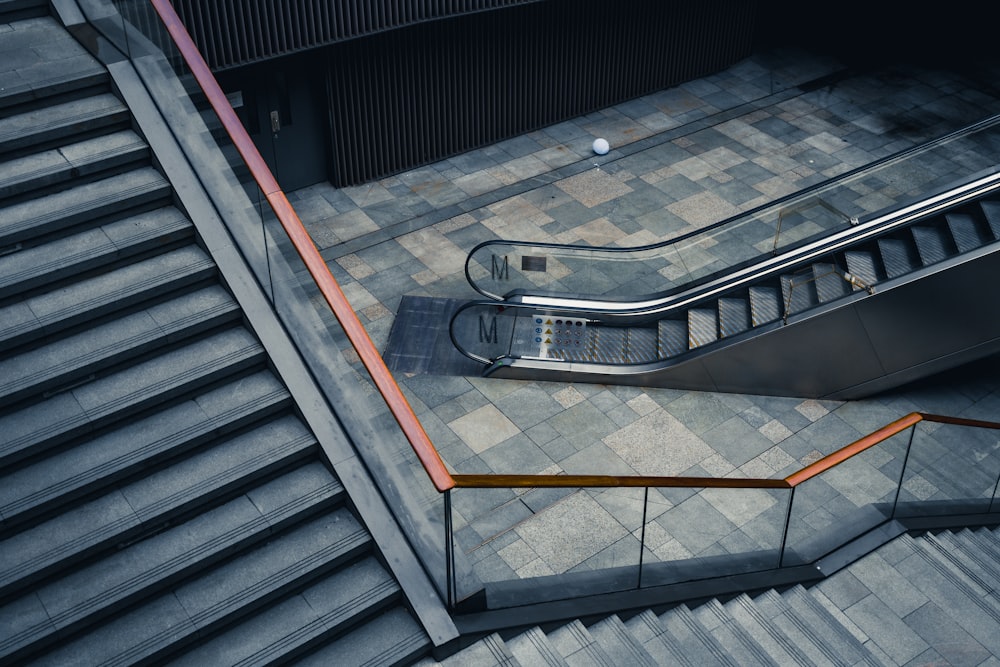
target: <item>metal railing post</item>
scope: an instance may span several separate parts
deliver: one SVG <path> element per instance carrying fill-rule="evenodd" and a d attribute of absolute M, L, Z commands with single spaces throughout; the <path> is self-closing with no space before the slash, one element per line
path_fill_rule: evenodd
<path fill-rule="evenodd" d="M 454 567 L 454 550 L 451 501 L 451 489 L 443 491 L 444 499 L 445 552 L 446 600 L 446 604 L 449 609 L 453 609 L 455 605 L 455 600 L 457 596 Z"/>
<path fill-rule="evenodd" d="M 899 500 L 911 451 L 916 429 L 915 423 L 910 429 L 910 434 L 904 456 L 903 463 L 891 512 L 889 519 L 895 518 Z"/>
<path fill-rule="evenodd" d="M 790 526 L 790 520 L 796 487 L 793 486 L 790 490 L 789 495 L 784 527 L 782 534 L 781 543 L 779 549 L 778 569 L 784 566 L 784 561 L 788 535 Z"/>
<path fill-rule="evenodd" d="M 644 488 L 644 500 L 640 538 L 640 548 L 638 566 L 637 589 L 641 588 L 642 575 L 643 571 L 644 551 L 645 535 L 647 515 L 649 487 L 648 486 Z"/>

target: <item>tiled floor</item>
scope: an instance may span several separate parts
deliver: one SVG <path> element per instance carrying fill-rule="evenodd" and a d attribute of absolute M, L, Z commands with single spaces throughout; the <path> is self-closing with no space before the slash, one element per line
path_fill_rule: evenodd
<path fill-rule="evenodd" d="M 756 56 L 716 75 L 366 185 L 338 190 L 322 184 L 289 194 L 291 200 L 380 350 L 384 348 L 403 295 L 476 298 L 462 273 L 466 255 L 477 243 L 495 238 L 568 243 L 636 245 L 657 241 L 705 226 L 1000 112 L 994 91 L 960 72 L 896 66 L 844 73 L 836 62 L 797 51 Z M 458 472 L 563 473 L 776 477 L 785 475 L 913 410 L 990 419 L 1000 414 L 1000 384 L 988 368 L 858 401 L 842 402 L 575 383 L 531 382 L 406 373 L 396 377 L 448 465 Z M 642 518 L 642 490 L 535 490 L 519 491 L 458 491 L 455 496 L 457 541 L 484 580 L 525 577 L 636 562 Z M 786 500 L 770 492 L 652 490 L 646 516 L 647 559 L 678 559 L 774 547 Z M 850 505 L 881 499 L 894 488 L 892 456 L 878 453 L 856 463 L 849 483 L 830 482 L 828 491 Z M 876 210 L 914 186 L 898 177 L 857 183 L 854 202 L 860 209 Z M 820 492 L 799 523 L 803 540 L 843 518 Z M 907 493 L 932 498 L 939 480 L 921 477 L 907 480 Z M 613 149 L 604 157 L 593 154 L 590 143 L 598 136 L 607 138 Z M 838 72 L 823 85 L 795 87 Z M 926 175 L 912 171 L 912 183 L 927 183 Z M 970 166 L 985 156 L 969 153 Z"/>

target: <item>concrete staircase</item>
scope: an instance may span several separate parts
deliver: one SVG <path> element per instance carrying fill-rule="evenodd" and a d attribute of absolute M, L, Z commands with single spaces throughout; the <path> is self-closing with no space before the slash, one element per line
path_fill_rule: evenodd
<path fill-rule="evenodd" d="M 396 664 L 426 653 L 431 644 L 317 442 L 198 235 L 101 64 L 90 56 L 38 1 L 0 1 L 0 664 L 264 663 L 338 655 L 338 664 Z"/>
<path fill-rule="evenodd" d="M 490 635 L 440 662 L 427 657 L 415 663 L 420 667 L 436 665 L 572 666 L 581 665 L 678 665 L 682 666 L 817 665 L 832 666 L 932 664 L 965 665 L 993 664 L 1000 654 L 1000 529 L 981 528 L 900 537 L 812 587 L 799 586 L 679 605 L 666 609 L 619 615 Z"/>

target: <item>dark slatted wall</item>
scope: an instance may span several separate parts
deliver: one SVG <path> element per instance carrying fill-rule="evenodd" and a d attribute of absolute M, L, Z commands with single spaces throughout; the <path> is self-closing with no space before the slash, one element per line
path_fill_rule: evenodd
<path fill-rule="evenodd" d="M 756 3 L 737 0 L 672 1 L 668 0 L 552 0 L 543 3 L 426 23 L 332 46 L 327 48 L 334 184 L 340 186 L 361 183 L 548 125 L 720 70 L 750 54 Z"/>
<path fill-rule="evenodd" d="M 446 17 L 531 3 L 540 0 L 172 0 L 175 9 L 212 68 L 218 70 L 250 63 L 382 31 Z"/>

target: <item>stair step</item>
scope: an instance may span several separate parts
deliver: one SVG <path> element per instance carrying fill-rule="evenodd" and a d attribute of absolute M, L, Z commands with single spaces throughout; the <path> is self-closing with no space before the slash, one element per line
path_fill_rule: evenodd
<path fill-rule="evenodd" d="M 84 182 L 78 179 L 114 169 L 123 170 L 150 161 L 149 146 L 133 130 L 122 130 L 117 132 L 32 154 L 0 163 L 0 199 L 31 193 L 48 188 L 68 186 L 72 182 Z"/>
<path fill-rule="evenodd" d="M 819 304 L 814 278 L 811 269 L 807 273 L 780 276 L 782 301 L 786 315 L 802 312 Z"/>
<path fill-rule="evenodd" d="M 9 596 L 12 592 L 33 584 L 70 564 L 81 562 L 92 554 L 113 548 L 115 544 L 132 541 L 139 532 L 149 532 L 154 528 L 175 521 L 195 504 L 207 505 L 217 498 L 231 494 L 233 489 L 253 483 L 313 451 L 315 441 L 299 420 L 289 415 L 264 424 L 187 458 L 171 466 L 58 515 L 52 519 L 0 542 L 0 596 Z"/>
<path fill-rule="evenodd" d="M 657 331 L 651 328 L 641 327 L 630 327 L 626 329 L 627 333 L 625 356 L 626 363 L 633 364 L 649 363 L 657 360 Z"/>
<path fill-rule="evenodd" d="M 742 594 L 723 605 L 732 620 L 740 626 L 767 654 L 776 664 L 813 664 L 811 657 L 760 611 L 748 595 Z"/>
<path fill-rule="evenodd" d="M 781 319 L 783 309 L 783 305 L 779 297 L 778 290 L 772 287 L 760 286 L 751 286 L 748 291 L 750 306 L 751 324 L 755 327 Z"/>
<path fill-rule="evenodd" d="M 687 322 L 683 320 L 662 319 L 658 323 L 658 355 L 660 359 L 666 359 L 680 355 L 688 350 L 688 341 Z"/>
<path fill-rule="evenodd" d="M 780 595 L 790 608 L 789 617 L 802 621 L 813 632 L 812 636 L 819 638 L 834 651 L 844 664 L 852 665 L 861 664 L 867 652 L 860 640 L 803 587 L 797 584 Z"/>
<path fill-rule="evenodd" d="M 0 257 L 0 298 L 35 289 L 78 275 L 86 271 L 158 248 L 167 248 L 176 243 L 193 237 L 193 225 L 182 212 L 171 206 L 159 209 L 97 227 L 38 246 L 31 247 Z"/>
<path fill-rule="evenodd" d="M 293 471 L 175 527 L 133 544 L 111 556 L 84 567 L 34 590 L 29 594 L 0 607 L 0 626 L 11 629 L 0 641 L 0 655 L 10 658 L 49 645 L 54 635 L 68 633 L 92 624 L 129 605 L 151 596 L 189 575 L 203 571 L 225 557 L 268 538 L 284 524 L 292 520 L 302 520 L 338 500 L 342 489 L 321 464 L 317 463 Z"/>
<path fill-rule="evenodd" d="M 0 480 L 0 516 L 5 527 L 43 513 L 56 506 L 97 490 L 166 459 L 192 449 L 220 435 L 261 417 L 260 409 L 273 409 L 274 403 L 284 397 L 277 391 L 266 392 L 267 384 L 261 382 L 256 394 L 242 394 L 230 398 L 217 396 L 217 390 L 195 400 L 185 401 L 145 418 L 129 422 L 117 430 L 104 433 L 89 441 L 17 470 L 8 469 Z M 241 353 L 248 341 L 232 337 L 228 341 L 221 337 L 211 342 Z M 225 385 L 227 391 L 243 390 L 246 382 Z M 200 356 L 192 353 L 195 363 Z"/>
<path fill-rule="evenodd" d="M 17 155 L 27 150 L 46 149 L 73 136 L 100 131 L 125 129 L 130 119 L 129 111 L 122 102 L 111 93 L 103 93 L 92 96 L 44 106 L 0 119 L 0 154 Z"/>
<path fill-rule="evenodd" d="M 688 606 L 681 604 L 660 615 L 658 621 L 673 640 L 675 648 L 674 652 L 679 652 L 683 655 L 700 656 L 711 656 L 710 662 L 717 665 L 724 665 L 728 667 L 733 667 L 739 664 L 728 651 L 709 631 L 696 617 Z"/>
<path fill-rule="evenodd" d="M 545 665 L 551 667 L 568 667 L 567 663 L 552 644 L 544 632 L 536 626 L 506 640 L 506 643 L 515 659 L 522 665 Z"/>
<path fill-rule="evenodd" d="M 988 199 L 981 199 L 978 203 L 993 235 L 993 240 L 1000 240 L 1000 201 Z"/>
<path fill-rule="evenodd" d="M 870 251 L 864 250 L 850 250 L 845 252 L 845 256 L 848 272 L 858 279 L 865 286 L 872 286 L 879 282 L 879 273 L 874 255 Z M 857 290 L 864 289 L 861 285 L 853 284 L 852 289 Z"/>
<path fill-rule="evenodd" d="M 468 666 L 497 667 L 519 667 L 519 664 L 511 654 L 505 643 L 498 633 L 494 632 L 457 652 L 438 661 L 432 656 L 426 656 L 414 662 L 413 667 L 464 667 Z"/>
<path fill-rule="evenodd" d="M 643 647 L 646 653 L 659 665 L 680 665 L 684 667 L 691 666 L 693 661 L 688 659 L 687 655 L 697 655 L 684 653 L 683 647 L 665 627 L 660 618 L 650 610 L 645 610 L 624 623 L 630 635 Z"/>
<path fill-rule="evenodd" d="M 0 210 L 0 248 L 16 249 L 18 245 L 28 240 L 83 224 L 94 226 L 111 221 L 104 218 L 135 214 L 144 209 L 170 204 L 171 191 L 168 182 L 152 167 L 134 170 L 40 198 L 18 203 Z"/>
<path fill-rule="evenodd" d="M 232 320 L 239 315 L 239 307 L 224 290 L 216 286 L 188 293 L 43 345 L 0 360 L 0 399 L 13 402 L 29 396 L 58 391 L 90 378 L 115 365 Z"/>
<path fill-rule="evenodd" d="M 12 11 L 9 0 L 2 5 L 5 9 L 4 22 L 17 21 L 16 30 L 6 32 L 0 44 L 0 57 L 5 62 L 11 62 L 11 56 L 29 50 L 38 57 L 35 62 L 18 68 L 16 79 L 5 84 L 0 91 L 0 109 L 5 110 L 5 115 L 18 106 L 82 91 L 92 92 L 96 89 L 106 89 L 109 81 L 107 70 L 97 61 L 59 24 L 49 16 L 48 3 L 44 3 L 40 15 L 36 6 L 41 3 L 26 0 L 18 4 L 32 6 L 23 13 Z M 39 45 L 47 45 L 43 50 Z"/>
<path fill-rule="evenodd" d="M 690 308 L 688 312 L 688 345 L 691 350 L 718 340 L 718 314 L 715 309 L 705 308 Z"/>
<path fill-rule="evenodd" d="M 401 606 L 397 606 L 338 640 L 297 661 L 297 667 L 328 667 L 335 664 L 382 665 L 404 665 L 428 651 L 432 645 L 423 629 Z"/>
<path fill-rule="evenodd" d="M 617 665 L 631 665 L 647 667 L 658 667 L 659 663 L 646 651 L 642 644 L 635 638 L 617 615 L 613 615 L 603 619 L 588 628 L 589 633 L 601 647 L 606 655 Z"/>
<path fill-rule="evenodd" d="M 719 324 L 720 338 L 724 338 L 744 332 L 750 328 L 750 305 L 746 299 L 736 298 L 720 298 L 718 302 L 719 312 Z"/>
<path fill-rule="evenodd" d="M 844 272 L 838 269 L 833 263 L 816 263 L 812 265 L 813 275 L 817 298 L 819 303 L 827 303 L 846 296 L 851 292 L 850 285 L 843 277 Z"/>
<path fill-rule="evenodd" d="M 888 278 L 893 279 L 908 274 L 921 266 L 920 259 L 915 248 L 912 244 L 898 239 L 880 238 L 878 242 L 879 249 Z"/>
<path fill-rule="evenodd" d="M 0 462 L 6 467 L 29 456 L 36 456 L 48 449 L 133 415 L 156 404 L 167 402 L 245 371 L 263 360 L 263 349 L 246 331 L 229 330 L 132 366 L 116 373 L 58 394 L 8 415 L 0 416 L 0 431 L 7 435 L 0 447 Z M 269 372 L 258 372 L 247 377 L 230 380 L 225 390 L 233 393 L 233 399 L 244 395 L 248 404 L 246 413 L 251 415 L 254 410 L 276 409 L 288 401 L 288 393 Z M 190 407 L 212 419 L 232 410 L 239 412 L 239 405 L 227 406 L 228 397 L 212 392 Z"/>
<path fill-rule="evenodd" d="M 584 664 L 602 667 L 615 667 L 616 664 L 591 635 L 587 628 L 577 619 L 547 633 L 551 643 L 568 664 Z"/>
<path fill-rule="evenodd" d="M 848 660 L 838 652 L 836 646 L 829 641 L 824 628 L 812 626 L 780 595 L 774 589 L 769 589 L 753 598 L 754 604 L 773 626 L 780 630 L 802 652 L 807 656 L 808 664 L 813 664 L 819 667 L 850 667 L 857 664 L 856 660 Z"/>
<path fill-rule="evenodd" d="M 727 651 L 731 655 L 737 658 L 740 664 L 745 666 L 756 665 L 764 666 L 773 663 L 764 649 L 743 627 L 736 623 L 717 599 L 711 599 L 692 610 L 694 615 Z"/>
<path fill-rule="evenodd" d="M 942 226 L 927 226 L 920 225 L 910 227 L 921 262 L 925 266 L 942 261 L 952 254 L 950 246 L 951 241 L 948 230 Z"/>
<path fill-rule="evenodd" d="M 198 246 L 190 245 L 145 260 L 132 262 L 123 267 L 22 301 L 0 310 L 0 321 L 7 320 L 11 323 L 0 328 L 0 349 L 10 348 L 23 343 L 41 339 L 82 323 L 143 302 L 179 289 L 189 287 L 213 277 L 216 273 L 216 265 Z M 200 291 L 200 299 L 204 301 L 213 300 L 218 304 L 233 303 L 222 286 L 214 285 Z M 14 316 L 7 317 L 8 311 L 15 311 Z"/>

